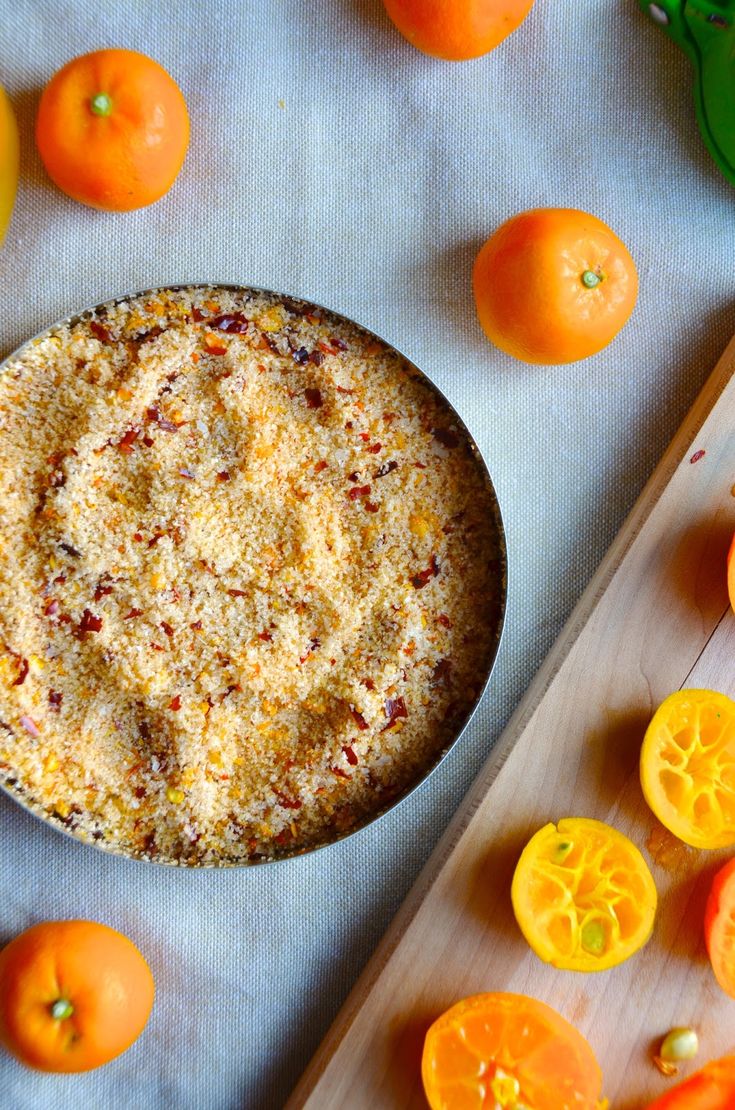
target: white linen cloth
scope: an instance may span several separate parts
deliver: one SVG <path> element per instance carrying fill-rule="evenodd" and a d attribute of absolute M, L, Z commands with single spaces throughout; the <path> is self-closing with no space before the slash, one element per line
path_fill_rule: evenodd
<path fill-rule="evenodd" d="M 735 327 L 733 287 L 733 192 L 710 161 L 695 127 L 689 64 L 631 0 L 538 0 L 525 24 L 490 56 L 458 65 L 430 59 L 406 44 L 387 20 L 380 0 L 188 0 L 164 6 L 132 0 L 0 0 L 0 81 L 10 92 L 22 129 L 22 179 L 13 220 L 0 255 L 0 352 L 7 353 L 31 334 L 75 310 L 131 290 L 190 280 L 235 281 L 298 294 L 347 314 L 396 344 L 430 374 L 458 408 L 486 455 L 503 506 L 510 552 L 511 598 L 503 650 L 488 693 L 469 733 L 436 775 L 391 816 L 343 844 L 297 861 L 248 870 L 181 872 L 123 861 L 71 842 L 0 797 L 0 942 L 40 919 L 83 916 L 104 921 L 132 936 L 150 960 L 159 990 L 150 1025 L 132 1050 L 105 1068 L 76 1078 L 32 1073 L 0 1052 L 0 1102 L 5 1110 L 270 1110 L 281 1106 L 481 764 Z M 626 242 L 640 268 L 640 299 L 631 321 L 605 353 L 579 364 L 549 369 L 516 363 L 487 344 L 476 321 L 470 290 L 471 263 L 482 241 L 507 217 L 536 205 L 580 207 L 606 220 Z M 59 193 L 44 175 L 32 138 L 39 90 L 74 55 L 105 46 L 124 46 L 151 54 L 173 74 L 186 94 L 192 121 L 191 149 L 175 188 L 154 207 L 123 215 L 92 211 Z"/>

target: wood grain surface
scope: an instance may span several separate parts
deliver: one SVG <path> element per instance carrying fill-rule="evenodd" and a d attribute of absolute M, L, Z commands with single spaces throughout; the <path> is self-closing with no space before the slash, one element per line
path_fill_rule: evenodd
<path fill-rule="evenodd" d="M 534 995 L 555 1007 L 588 1037 L 599 1059 L 613 1110 L 638 1110 L 671 1085 L 652 1065 L 653 1048 L 672 1025 L 695 1025 L 701 1037 L 700 1063 L 735 1048 L 735 1003 L 720 991 L 710 970 L 702 938 L 703 900 L 715 869 L 729 853 L 698 852 L 677 842 L 658 824 L 643 800 L 636 765 L 644 729 L 657 705 L 673 690 L 684 687 L 712 687 L 735 697 L 735 617 L 728 608 L 724 571 L 727 546 L 735 528 L 735 344 L 732 340 L 555 645 L 290 1099 L 287 1110 L 368 1110 L 426 1108 L 418 1069 L 424 1034 L 434 1017 L 463 996 L 487 990 L 510 990 Z M 590 816 L 609 822 L 630 836 L 649 860 L 660 895 L 654 937 L 642 951 L 618 968 L 592 975 L 558 971 L 542 963 L 528 948 L 515 922 L 510 901 L 511 876 L 524 842 L 543 824 L 568 816 Z"/>

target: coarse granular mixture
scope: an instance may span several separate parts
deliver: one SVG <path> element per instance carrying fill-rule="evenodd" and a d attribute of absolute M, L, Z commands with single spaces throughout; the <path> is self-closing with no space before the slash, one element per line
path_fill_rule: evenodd
<path fill-rule="evenodd" d="M 443 400 L 398 354 L 357 327 L 314 306 L 256 291 L 193 287 L 145 294 L 89 314 L 26 345 L 0 376 L 0 780 L 31 808 L 86 839 L 127 855 L 183 864 L 243 863 L 300 851 L 336 838 L 383 809 L 436 761 L 476 700 L 496 648 L 504 583 L 495 503 L 481 467 Z"/>

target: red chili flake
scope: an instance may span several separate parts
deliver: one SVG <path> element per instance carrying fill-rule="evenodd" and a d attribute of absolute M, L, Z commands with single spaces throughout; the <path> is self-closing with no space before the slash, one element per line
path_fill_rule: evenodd
<path fill-rule="evenodd" d="M 62 550 L 73 558 L 81 558 L 81 552 L 71 545 L 62 541 L 59 546 Z"/>
<path fill-rule="evenodd" d="M 137 532 L 135 533 L 134 533 L 132 538 L 136 542 L 142 542 L 143 540 L 143 536 L 141 533 Z"/>
<path fill-rule="evenodd" d="M 354 706 L 350 705 L 349 710 L 359 729 L 363 731 L 369 729 L 370 726 L 364 716 Z M 374 688 L 374 684 L 372 687 L 367 688 Z"/>
<path fill-rule="evenodd" d="M 375 690 L 375 685 L 374 681 L 370 678 L 366 678 L 361 680 L 361 684 L 367 689 L 371 691 Z"/>
<path fill-rule="evenodd" d="M 233 692 L 239 692 L 242 690 L 242 686 L 238 683 L 236 684 L 232 684 L 227 687 L 225 692 L 222 696 L 221 701 L 222 701 Z"/>
<path fill-rule="evenodd" d="M 198 306 L 193 306 L 191 316 L 192 314 L 192 319 L 196 322 L 200 322 L 208 318 L 201 310 Z"/>
<path fill-rule="evenodd" d="M 20 666 L 19 673 L 12 685 L 15 686 L 22 686 L 29 672 L 29 664 L 27 659 L 23 657 L 20 657 Z"/>
<path fill-rule="evenodd" d="M 366 448 L 368 452 L 375 454 L 379 453 L 382 449 L 382 443 L 378 442 Z"/>
<path fill-rule="evenodd" d="M 55 616 L 59 610 L 59 601 L 51 597 L 46 603 L 43 611 L 45 616 Z"/>
<path fill-rule="evenodd" d="M 348 350 L 348 344 L 339 337 L 331 336 L 330 341 L 333 347 L 340 351 L 344 351 Z"/>
<path fill-rule="evenodd" d="M 94 592 L 93 599 L 95 601 L 99 601 L 103 597 L 113 593 L 113 586 L 108 584 L 103 584 L 101 579 Z"/>
<path fill-rule="evenodd" d="M 154 650 L 161 652 L 165 651 L 165 647 L 162 646 L 154 642 L 150 642 L 149 646 Z"/>
<path fill-rule="evenodd" d="M 226 354 L 228 349 L 228 345 L 221 345 L 213 335 L 205 334 L 204 341 L 208 353 L 213 355 L 220 356 Z"/>
<path fill-rule="evenodd" d="M 182 477 L 190 480 L 194 480 L 196 476 L 194 473 L 187 468 L 179 468 L 178 474 Z"/>
<path fill-rule="evenodd" d="M 359 471 L 354 471 L 348 475 L 348 479 L 353 482 L 357 482 L 359 479 Z"/>
<path fill-rule="evenodd" d="M 246 596 L 246 591 L 241 590 L 237 589 L 228 589 L 227 592 L 230 596 L 235 597 L 241 597 Z"/>
<path fill-rule="evenodd" d="M 284 808 L 289 809 L 298 809 L 302 807 L 302 801 L 298 799 L 294 799 L 276 790 L 276 796 L 280 805 Z"/>
<path fill-rule="evenodd" d="M 190 624 L 190 628 L 193 630 L 198 631 L 202 629 L 202 620 L 198 620 L 195 622 Z"/>
<path fill-rule="evenodd" d="M 62 613 L 58 619 L 60 624 L 68 624 L 72 623 L 72 617 L 68 614 Z"/>
<path fill-rule="evenodd" d="M 358 763 L 358 758 L 356 754 L 351 746 L 347 745 L 342 747 L 342 753 L 346 756 L 348 763 L 352 766 L 356 766 Z"/>
<path fill-rule="evenodd" d="M 307 388 L 305 391 L 305 396 L 307 404 L 307 407 L 314 409 L 322 408 L 323 402 L 321 391 L 317 388 Z"/>
<path fill-rule="evenodd" d="M 321 641 L 315 637 L 310 640 L 306 653 L 299 659 L 300 664 L 303 664 L 312 652 L 321 646 Z"/>
<path fill-rule="evenodd" d="M 160 626 L 166 635 L 170 638 L 174 636 L 174 630 L 172 626 L 166 621 L 160 622 Z"/>
<path fill-rule="evenodd" d="M 180 695 L 175 695 L 171 700 L 168 708 L 173 711 L 177 711 L 181 709 L 181 699 Z"/>
<path fill-rule="evenodd" d="M 96 320 L 91 320 L 89 324 L 89 328 L 93 335 L 101 341 L 107 343 L 111 342 L 111 336 L 108 330 Z"/>
<path fill-rule="evenodd" d="M 161 430 L 172 432 L 177 432 L 182 424 L 177 424 L 165 417 L 156 406 L 146 409 L 146 416 L 149 421 L 156 423 Z M 152 439 L 151 442 L 148 446 L 152 445 Z"/>
<path fill-rule="evenodd" d="M 322 366 L 324 359 L 323 354 L 319 350 L 315 349 L 311 351 L 309 356 L 309 360 L 312 364 L 316 366 Z"/>
<path fill-rule="evenodd" d="M 134 796 L 139 799 L 145 798 L 146 791 L 144 786 L 137 786 L 134 791 Z"/>
<path fill-rule="evenodd" d="M 242 313 L 233 313 L 216 316 L 207 320 L 208 326 L 223 332 L 230 334 L 243 334 L 247 331 L 248 325 L 248 320 Z"/>
<path fill-rule="evenodd" d="M 437 616 L 437 622 L 447 629 L 451 629 L 453 626 L 452 622 L 446 614 L 442 613 Z"/>
<path fill-rule="evenodd" d="M 314 465 L 314 469 L 316 473 L 322 472 L 324 470 L 328 467 L 328 463 L 324 460 L 321 460 Z"/>
<path fill-rule="evenodd" d="M 48 697 L 48 701 L 50 705 L 57 708 L 61 705 L 63 697 L 63 693 L 52 690 L 49 690 Z"/>
<path fill-rule="evenodd" d="M 131 608 L 124 618 L 125 620 L 130 619 L 136 618 L 143 614 L 143 610 L 135 608 Z"/>
<path fill-rule="evenodd" d="M 381 465 L 375 472 L 373 476 L 376 479 L 386 476 L 398 468 L 398 462 L 391 460 Z"/>
<path fill-rule="evenodd" d="M 690 464 L 693 464 L 697 462 L 705 456 L 706 452 L 704 449 L 700 449 L 691 456 L 690 460 Z"/>
<path fill-rule="evenodd" d="M 351 430 L 353 427 L 353 420 L 352 422 L 351 420 L 346 422 L 344 426 L 346 430 Z"/>
<path fill-rule="evenodd" d="M 154 547 L 165 534 L 164 532 L 156 532 L 153 536 L 148 542 L 148 548 Z"/>
<path fill-rule="evenodd" d="M 272 636 L 268 630 L 264 630 L 257 635 L 259 639 L 265 642 L 272 642 Z"/>
<path fill-rule="evenodd" d="M 347 498 L 354 501 L 361 497 L 369 495 L 371 491 L 371 485 L 366 485 L 364 486 L 357 486 L 353 487 L 347 491 Z"/>
<path fill-rule="evenodd" d="M 373 513 L 377 512 L 379 509 L 379 505 L 371 501 L 367 501 L 363 504 L 366 511 Z"/>
<path fill-rule="evenodd" d="M 142 438 L 142 442 L 146 447 L 150 447 L 154 445 L 154 441 L 150 436 L 146 436 Z"/>
<path fill-rule="evenodd" d="M 286 845 L 293 837 L 290 829 L 284 827 L 274 838 L 275 842 L 282 846 Z"/>
<path fill-rule="evenodd" d="M 341 778 L 346 779 L 350 778 L 350 775 L 342 769 L 335 766 L 331 768 L 333 773 L 337 776 Z"/>
<path fill-rule="evenodd" d="M 386 699 L 384 705 L 384 712 L 389 724 L 381 731 L 385 731 L 393 727 L 397 720 L 401 718 L 407 718 L 408 714 L 404 698 L 400 697 L 394 699 L 390 698 Z"/>
<path fill-rule="evenodd" d="M 19 721 L 22 727 L 34 738 L 40 736 L 40 730 L 34 720 L 29 715 L 24 715 L 20 717 Z"/>
<path fill-rule="evenodd" d="M 139 428 L 132 427 L 125 433 L 118 443 L 118 447 L 122 453 L 131 454 L 133 450 L 133 445 L 141 432 Z"/>
<path fill-rule="evenodd" d="M 365 442 L 369 442 L 370 438 L 370 437 L 369 433 L 359 433 L 359 438 Z"/>
<path fill-rule="evenodd" d="M 226 470 L 217 473 L 217 481 L 222 482 L 230 481 L 231 479 L 230 473 Z"/>
<path fill-rule="evenodd" d="M 337 392 L 347 395 L 351 395 L 355 392 L 353 389 L 349 389 L 338 385 L 335 387 Z"/>
<path fill-rule="evenodd" d="M 412 585 L 417 589 L 423 588 L 429 582 L 432 577 L 439 576 L 440 565 L 435 555 L 431 554 L 430 567 L 411 578 Z"/>
<path fill-rule="evenodd" d="M 448 448 L 454 448 L 458 446 L 460 441 L 458 434 L 450 429 L 440 428 L 432 428 L 431 432 L 433 436 L 439 443 Z"/>
<path fill-rule="evenodd" d="M 140 333 L 134 338 L 136 343 L 140 344 L 146 341 L 157 337 L 162 334 L 163 330 L 160 326 L 154 326 Z"/>
<path fill-rule="evenodd" d="M 83 612 L 79 627 L 80 632 L 85 633 L 92 632 L 96 633 L 101 630 L 103 623 L 102 618 L 95 616 L 90 610 L 85 608 Z"/>
<path fill-rule="evenodd" d="M 323 340 L 319 340 L 317 345 L 319 349 L 323 352 L 327 354 L 333 355 L 337 353 L 337 348 Z"/>

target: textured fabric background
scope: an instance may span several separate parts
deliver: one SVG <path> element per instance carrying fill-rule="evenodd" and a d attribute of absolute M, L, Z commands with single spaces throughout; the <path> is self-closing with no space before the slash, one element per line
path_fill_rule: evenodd
<path fill-rule="evenodd" d="M 36 1075 L 0 1056 L 0 1103 L 8 1110 L 164 1110 L 268 1110 L 280 1107 L 453 812 L 735 326 L 733 295 L 733 193 L 709 161 L 694 125 L 689 67 L 665 36 L 644 19 L 633 0 L 539 0 L 524 26 L 489 57 L 460 65 L 434 61 L 409 48 L 386 20 L 380 0 L 188 0 L 162 7 L 142 0 L 0 0 L 0 81 L 10 92 L 22 127 L 22 179 L 15 214 L 0 259 L 0 351 L 4 352 L 68 312 L 126 291 L 185 280 L 232 280 L 296 293 L 348 314 L 397 344 L 436 380 L 468 422 L 488 459 L 504 510 L 510 547 L 511 601 L 503 650 L 487 697 L 467 737 L 428 784 L 380 825 L 313 857 L 252 871 L 179 873 L 117 860 L 66 840 L 0 797 L 0 941 L 42 918 L 86 916 L 107 922 L 135 938 L 152 963 L 159 988 L 154 1014 L 143 1039 L 124 1057 L 98 1072 L 75 1078 Z M 530 205 L 573 205 L 600 215 L 622 236 L 639 264 L 642 293 L 633 319 L 607 352 L 583 363 L 551 370 L 516 364 L 487 345 L 475 320 L 469 285 L 471 263 L 481 242 L 503 219 Z M 112 44 L 151 53 L 177 78 L 188 100 L 193 126 L 190 154 L 172 192 L 151 209 L 116 216 L 85 209 L 53 189 L 40 167 L 31 136 L 40 87 L 72 55 Z"/>

